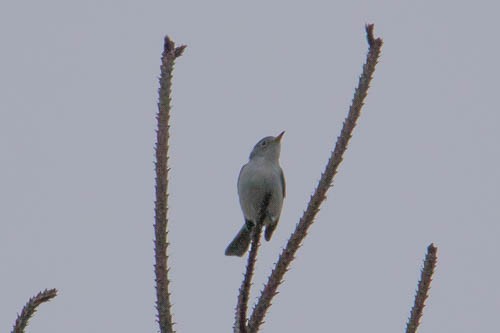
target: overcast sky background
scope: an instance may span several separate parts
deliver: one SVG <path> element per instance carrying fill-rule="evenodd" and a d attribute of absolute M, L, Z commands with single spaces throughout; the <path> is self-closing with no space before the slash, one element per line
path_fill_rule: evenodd
<path fill-rule="evenodd" d="M 498 86 L 500 52 L 498 18 L 500 7 L 496 1 L 220 1 L 3 1 L 0 6 L 0 329 L 8 332 L 26 300 L 43 288 L 59 288 L 59 297 L 41 307 L 29 325 L 29 332 L 156 332 L 153 263 L 153 220 L 155 119 L 160 58 L 165 33 L 188 48 L 175 67 L 171 130 L 170 223 L 171 286 L 177 332 L 231 332 L 236 297 L 245 260 L 224 256 L 223 251 L 243 222 L 236 194 L 236 176 L 254 144 L 262 137 L 286 130 L 281 157 L 288 190 L 281 221 L 271 242 L 263 245 L 258 262 L 252 300 L 257 296 L 280 250 L 298 220 L 320 176 L 345 117 L 367 52 L 364 23 L 375 23 L 375 34 L 385 39 L 382 54 L 360 121 L 326 202 L 275 299 L 262 330 L 266 332 L 403 332 L 410 309 L 426 248 L 433 241 L 438 247 L 438 265 L 420 332 L 492 332 L 497 329 L 500 306 L 500 124 Z"/>

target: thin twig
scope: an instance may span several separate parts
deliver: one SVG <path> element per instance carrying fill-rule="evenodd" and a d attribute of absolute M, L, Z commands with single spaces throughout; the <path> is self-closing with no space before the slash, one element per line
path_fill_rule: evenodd
<path fill-rule="evenodd" d="M 350 107 L 348 115 L 344 122 L 342 130 L 317 187 L 309 202 L 307 208 L 282 252 L 254 308 L 249 320 L 249 333 L 257 332 L 263 322 L 265 315 L 271 304 L 272 299 L 277 293 L 277 289 L 294 258 L 296 252 L 300 246 L 307 233 L 308 228 L 313 224 L 315 217 L 319 210 L 321 203 L 325 200 L 328 189 L 332 186 L 332 182 L 338 167 L 343 159 L 343 155 L 347 148 L 348 143 L 361 111 L 380 53 L 383 41 L 379 38 L 375 39 L 373 35 L 373 25 L 367 25 L 366 30 L 369 47 L 366 62 L 363 66 L 363 71 L 359 79 L 358 86 L 355 91 L 352 103 Z"/>
<path fill-rule="evenodd" d="M 234 328 L 237 333 L 247 333 L 247 311 L 251 285 L 260 241 L 263 224 L 270 201 L 271 195 L 267 194 L 263 200 L 260 208 L 258 221 L 252 231 L 252 240 L 245 273 L 241 286 L 239 290 L 238 301 L 236 309 L 236 318 Z"/>
<path fill-rule="evenodd" d="M 18 316 L 16 320 L 13 328 L 12 333 L 23 333 L 28 323 L 29 319 L 33 316 L 36 311 L 38 306 L 43 303 L 49 301 L 53 298 L 57 296 L 57 289 L 46 289 L 40 292 L 36 295 L 28 300 L 28 301 L 23 308 L 21 312 Z"/>
<path fill-rule="evenodd" d="M 167 228 L 168 220 L 167 216 L 168 208 L 167 202 L 168 198 L 168 153 L 169 127 L 172 75 L 175 58 L 181 56 L 184 50 L 185 46 L 181 46 L 176 48 L 174 42 L 166 36 L 164 42 L 164 50 L 162 56 L 159 96 L 158 111 L 157 118 L 158 124 L 156 148 L 156 189 L 155 212 L 155 260 L 156 294 L 157 298 L 156 305 L 158 313 L 158 320 L 161 333 L 169 333 L 174 332 L 170 298 L 167 259 L 168 259 L 167 250 L 168 245 L 167 238 Z"/>
<path fill-rule="evenodd" d="M 425 300 L 427 299 L 433 274 L 436 266 L 437 260 L 437 249 L 434 244 L 430 244 L 427 249 L 426 257 L 425 258 L 420 280 L 418 284 L 418 288 L 415 297 L 414 304 L 412 308 L 410 313 L 410 317 L 407 322 L 406 333 L 415 333 L 419 325 L 423 312 L 425 305 Z"/>

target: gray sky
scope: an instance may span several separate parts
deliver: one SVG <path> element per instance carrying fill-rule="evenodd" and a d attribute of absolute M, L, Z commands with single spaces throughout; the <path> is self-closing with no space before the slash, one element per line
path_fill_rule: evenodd
<path fill-rule="evenodd" d="M 268 332 L 402 332 L 411 306 L 426 246 L 433 241 L 439 248 L 438 266 L 420 332 L 491 332 L 497 329 L 500 306 L 500 210 L 500 118 L 498 110 L 498 4 L 494 1 L 301 1 L 45 1 L 5 1 L 0 4 L 0 277 L 0 329 L 7 332 L 26 300 L 41 289 L 57 287 L 61 295 L 41 307 L 30 324 L 30 332 L 155 332 L 153 257 L 153 149 L 160 56 L 164 33 L 189 47 L 175 68 L 172 121 L 170 207 L 171 274 L 175 321 L 179 332 L 230 332 L 244 261 L 223 256 L 224 249 L 243 221 L 236 195 L 236 178 L 253 145 L 262 137 L 286 130 L 281 157 L 288 190 L 281 222 L 271 242 L 264 244 L 257 267 L 253 301 L 309 199 L 341 127 L 367 51 L 363 24 L 374 22 L 376 35 L 385 39 L 382 55 L 361 119 L 330 194 L 277 296 L 262 331 Z"/>

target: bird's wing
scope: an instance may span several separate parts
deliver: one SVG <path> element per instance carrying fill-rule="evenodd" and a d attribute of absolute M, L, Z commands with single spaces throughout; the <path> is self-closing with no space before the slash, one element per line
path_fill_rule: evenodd
<path fill-rule="evenodd" d="M 239 186 L 242 173 L 243 173 L 243 171 L 248 164 L 248 163 L 244 165 L 243 165 L 240 170 L 237 182 L 238 187 Z"/>
<path fill-rule="evenodd" d="M 280 167 L 280 174 L 282 189 L 283 194 L 283 198 L 285 197 L 286 193 L 286 185 L 284 175 L 282 170 Z"/>
<path fill-rule="evenodd" d="M 277 222 L 273 224 L 270 224 L 266 225 L 264 236 L 265 236 L 266 241 L 269 241 L 271 238 L 274 231 L 277 226 L 278 223 Z"/>

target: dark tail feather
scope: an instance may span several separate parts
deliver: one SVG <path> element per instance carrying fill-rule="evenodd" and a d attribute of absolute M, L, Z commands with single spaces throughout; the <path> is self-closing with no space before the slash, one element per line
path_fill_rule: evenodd
<path fill-rule="evenodd" d="M 239 257 L 243 256 L 246 252 L 248 250 L 251 238 L 251 232 L 249 228 L 245 225 L 243 226 L 233 240 L 228 246 L 225 251 L 225 256 L 239 256 Z"/>

